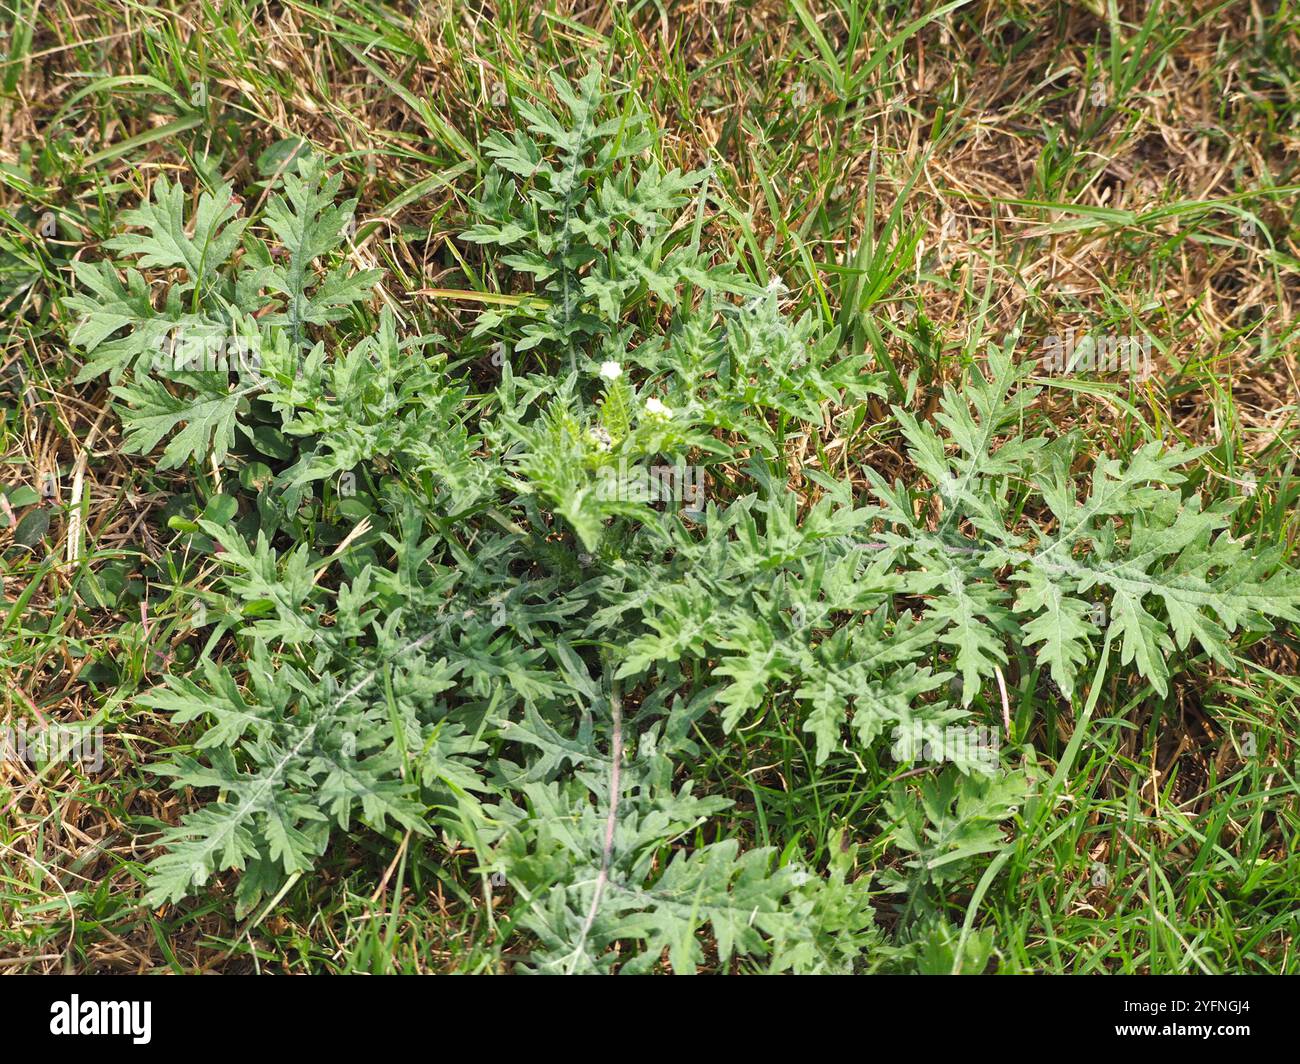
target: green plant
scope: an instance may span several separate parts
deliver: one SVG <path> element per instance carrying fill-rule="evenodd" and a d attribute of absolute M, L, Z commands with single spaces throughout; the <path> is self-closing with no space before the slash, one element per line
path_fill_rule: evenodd
<path fill-rule="evenodd" d="M 574 87 L 555 81 L 563 119 L 539 103 L 519 104 L 520 130 L 487 138 L 492 168 L 471 208 L 478 286 L 499 296 L 450 358 L 440 336 L 404 336 L 394 316 L 366 306 L 372 276 L 331 263 L 351 213 L 318 159 L 307 155 L 258 218 L 241 218 L 228 186 L 202 193 L 187 225 L 181 188 L 158 180 L 150 203 L 124 219 L 141 230 L 104 246 L 173 279 L 160 312 L 137 268 L 78 264 L 77 340 L 91 356 L 85 375 L 109 374 L 132 451 L 149 452 L 168 437 L 161 464 L 238 465 L 224 481 L 238 519 L 176 522 L 223 569 L 211 609 L 232 634 L 232 648 L 139 700 L 198 732 L 159 772 L 218 797 L 163 832 L 164 854 L 149 866 L 149 903 L 180 902 L 222 871 L 238 870 L 237 911 L 242 916 L 304 874 L 355 821 L 394 841 L 410 836 L 468 844 L 480 877 L 503 876 L 512 897 L 498 922 L 525 941 L 528 966 L 545 971 L 697 969 L 710 951 L 719 964 L 802 971 L 983 965 L 993 950 L 987 934 L 955 940 L 947 904 L 999 847 L 1030 785 L 1011 750 L 997 767 L 972 757 L 920 784 L 892 779 L 875 882 L 843 832 L 812 840 L 822 865 L 808 870 L 796 850 L 751 845 L 732 796 L 706 792 L 687 770 L 706 739 L 722 743 L 770 715 L 812 736 L 812 767 L 844 751 L 877 764 L 899 734 L 939 744 L 948 729 L 989 716 L 982 685 L 1032 654 L 1069 698 L 1108 641 L 1159 693 L 1193 643 L 1230 668 L 1232 632 L 1300 618 L 1300 581 L 1273 555 L 1251 555 L 1227 533 L 1227 507 L 1202 508 L 1179 471 L 1196 452 L 1150 444 L 1125 462 L 1099 457 L 1082 497 L 1073 486 L 1079 440 L 1032 435 L 1031 388 L 1008 340 L 945 392 L 934 424 L 893 408 L 915 474 L 907 485 L 864 468 L 876 500 L 864 505 L 857 483 L 809 468 L 792 483 L 785 445 L 886 393 L 867 355 L 842 356 L 840 333 L 782 312 L 778 281 L 762 287 L 704 250 L 707 177 L 662 167 L 647 116 L 594 72 Z M 174 359 L 177 330 L 223 335 L 258 351 L 258 365 L 196 370 Z M 710 497 L 684 509 L 641 489 L 657 466 L 685 470 Z M 908 897 L 889 939 L 876 925 L 874 901 L 894 892 Z"/>
<path fill-rule="evenodd" d="M 260 379 L 258 362 L 291 374 L 293 359 L 308 342 L 306 328 L 338 321 L 368 295 L 379 271 L 352 271 L 341 265 L 318 274 L 316 264 L 338 250 L 352 216 L 355 199 L 336 205 L 340 176 L 327 177 L 321 158 L 305 154 L 284 178 L 284 191 L 271 196 L 260 218 L 268 236 L 249 236 L 230 183 L 201 193 L 188 220 L 183 187 L 160 178 L 153 184 L 152 199 L 122 214 L 122 221 L 143 232 L 122 234 L 104 242 L 104 247 L 132 263 L 121 270 L 114 261 L 72 263 L 81 292 L 67 301 L 79 319 L 70 339 L 90 357 L 78 380 L 108 374 L 121 407 L 127 453 L 146 454 L 170 434 L 161 469 L 211 454 L 220 463 L 233 443 L 240 415 L 266 386 Z M 153 292 L 140 269 L 164 270 L 167 279 L 163 307 L 156 307 Z"/>

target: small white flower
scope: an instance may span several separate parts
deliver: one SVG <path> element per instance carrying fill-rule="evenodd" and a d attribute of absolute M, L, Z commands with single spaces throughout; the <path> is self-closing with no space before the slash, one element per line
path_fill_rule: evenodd
<path fill-rule="evenodd" d="M 606 361 L 601 364 L 599 371 L 599 376 L 605 380 L 612 382 L 620 378 L 622 374 L 622 367 L 617 361 Z"/>
<path fill-rule="evenodd" d="M 600 450 L 607 451 L 611 448 L 613 440 L 610 434 L 603 426 L 596 426 L 590 429 L 589 434 Z"/>
<path fill-rule="evenodd" d="M 649 397 L 645 403 L 645 412 L 651 416 L 666 419 L 672 417 L 672 410 L 656 397 Z"/>

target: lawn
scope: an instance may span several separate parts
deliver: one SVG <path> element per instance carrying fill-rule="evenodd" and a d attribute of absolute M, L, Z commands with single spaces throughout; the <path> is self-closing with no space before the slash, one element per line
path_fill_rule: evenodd
<path fill-rule="evenodd" d="M 796 0 L 792 2 L 480 3 L 4 1 L 0 56 L 0 971 L 31 973 L 853 972 L 858 973 L 1296 973 L 1300 898 L 1300 575 L 1297 571 L 1297 317 L 1300 313 L 1300 8 L 1291 3 Z"/>

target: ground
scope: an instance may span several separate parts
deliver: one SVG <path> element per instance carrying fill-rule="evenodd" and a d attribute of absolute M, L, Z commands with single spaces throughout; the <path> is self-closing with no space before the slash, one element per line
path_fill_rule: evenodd
<path fill-rule="evenodd" d="M 919 483 L 890 405 L 927 421 L 970 364 L 972 337 L 1015 337 L 1022 358 L 1041 351 L 1046 338 L 1102 332 L 1146 342 L 1141 372 L 1045 376 L 1033 413 L 1091 454 L 1126 458 L 1151 439 L 1197 447 L 1186 482 L 1207 504 L 1240 498 L 1231 530 L 1251 546 L 1296 556 L 1297 355 L 1300 14 L 1285 3 L 1007 2 L 587 3 L 105 3 L 74 0 L 10 7 L 0 71 L 0 298 L 4 299 L 0 645 L 0 719 L 9 725 L 83 721 L 104 728 L 104 768 L 6 759 L 0 767 L 0 967 L 21 972 L 508 971 L 529 952 L 530 935 L 503 930 L 491 910 L 505 905 L 455 838 L 356 833 L 335 840 L 311 873 L 237 920 L 225 872 L 183 903 L 145 904 L 142 869 L 157 853 L 159 829 L 214 797 L 198 787 L 174 791 L 150 769 L 200 733 L 137 699 L 206 654 L 239 655 L 220 631 L 209 646 L 181 622 L 214 581 L 218 563 L 190 557 L 174 500 L 218 487 L 228 470 L 210 456 L 167 469 L 153 451 L 128 454 L 106 377 L 78 378 L 86 354 L 73 340 L 74 261 L 98 262 L 129 211 L 164 177 L 192 191 L 227 180 L 254 213 L 300 137 L 358 202 L 345 258 L 351 268 L 382 271 L 375 303 L 432 332 L 467 337 L 485 303 L 477 249 L 461 238 L 487 168 L 487 134 L 515 126 L 515 100 L 555 100 L 552 72 L 576 83 L 594 63 L 653 116 L 665 165 L 709 170 L 712 192 L 700 231 L 704 246 L 780 296 L 784 311 L 843 326 L 834 357 L 867 354 L 887 389 L 781 442 L 793 491 L 811 468 L 869 490 L 865 469 Z M 1297 624 L 1283 619 L 1236 639 L 1234 670 L 1202 653 L 1175 670 L 1167 693 L 1108 676 L 1081 735 L 1078 712 L 1041 676 L 1015 670 L 1010 697 L 989 696 L 987 724 L 1007 726 L 1049 768 L 1066 770 L 1054 809 L 1005 823 L 1006 854 L 988 881 L 975 875 L 951 904 L 991 933 L 990 969 L 1052 972 L 1295 972 L 1299 883 Z M 726 829 L 743 843 L 820 860 L 838 830 L 860 844 L 854 875 L 891 865 L 879 796 L 907 772 L 862 773 L 850 755 L 814 766 L 804 732 L 774 711 L 735 731 L 700 729 L 700 755 L 687 769 L 699 792 L 736 803 Z M 872 899 L 885 935 L 898 915 L 884 896 Z"/>

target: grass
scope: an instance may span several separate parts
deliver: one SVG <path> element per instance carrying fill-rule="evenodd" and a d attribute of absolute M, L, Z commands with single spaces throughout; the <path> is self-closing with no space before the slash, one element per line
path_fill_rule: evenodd
<path fill-rule="evenodd" d="M 1190 483 L 1211 502 L 1246 493 L 1234 534 L 1296 554 L 1297 377 L 1300 8 L 1291 3 L 884 3 L 388 4 L 165 0 L 161 4 L 3 1 L 0 79 L 0 294 L 6 327 L 0 335 L 0 482 L 51 496 L 38 507 L 48 529 L 0 527 L 0 722 L 85 721 L 105 728 L 105 771 L 0 762 L 0 967 L 15 971 L 483 972 L 509 970 L 521 948 L 509 912 L 463 846 L 359 837 L 333 846 L 320 869 L 241 922 L 220 886 L 188 906 L 142 907 L 139 874 L 161 826 L 197 797 L 170 793 L 147 768 L 186 735 L 134 697 L 220 642 L 195 645 L 185 620 L 212 580 L 211 564 L 187 553 L 167 517 L 212 497 L 215 472 L 160 471 L 150 459 L 125 455 L 103 383 L 79 383 L 67 340 L 71 260 L 89 257 L 159 175 L 222 174 L 255 199 L 283 161 L 286 138 L 307 139 L 359 198 L 353 263 L 384 270 L 381 297 L 408 327 L 461 335 L 494 289 L 455 238 L 486 162 L 478 145 L 502 120 L 504 99 L 544 94 L 549 70 L 579 76 L 594 59 L 636 92 L 669 134 L 663 150 L 674 165 L 711 168 L 718 209 L 699 216 L 699 239 L 735 256 L 750 281 L 787 285 L 789 309 L 840 327 L 847 354 L 872 353 L 897 403 L 923 416 L 985 341 L 1023 330 L 1019 351 L 1070 328 L 1150 337 L 1156 370 L 1144 378 L 1043 377 L 1042 413 L 1098 451 L 1124 456 L 1154 438 L 1203 446 Z M 1139 680 L 1110 676 L 1082 721 L 1025 655 L 1008 670 L 1012 742 L 1030 746 L 1052 785 L 1027 807 L 1008 846 L 952 918 L 959 927 L 991 929 L 998 970 L 1014 972 L 1296 972 L 1300 887 L 1297 631 L 1247 635 L 1239 674 L 1196 658 L 1164 699 Z M 864 871 L 887 860 L 878 804 L 898 770 L 867 751 L 815 763 L 799 724 L 770 711 L 728 736 L 704 731 L 696 788 L 736 800 L 735 834 L 818 865 L 838 828 L 861 843 Z M 827 434 L 783 438 L 790 473 L 821 469 L 864 485 L 863 466 L 902 476 L 907 461 L 885 403 L 868 403 L 839 418 Z"/>

